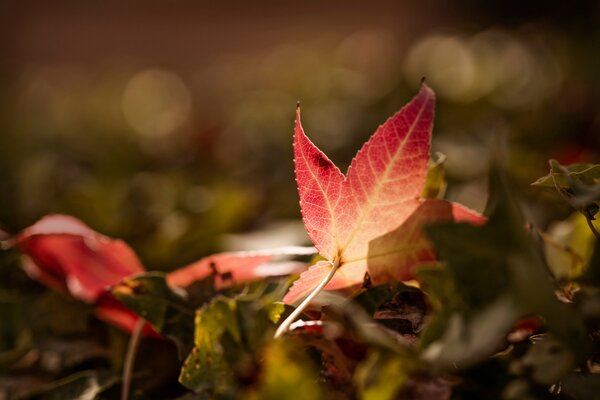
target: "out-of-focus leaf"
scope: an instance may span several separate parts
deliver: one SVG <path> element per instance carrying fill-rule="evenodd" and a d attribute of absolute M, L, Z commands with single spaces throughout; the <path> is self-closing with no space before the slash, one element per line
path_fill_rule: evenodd
<path fill-rule="evenodd" d="M 144 272 L 144 268 L 131 248 L 123 241 L 108 238 L 94 231 L 76 218 L 64 215 L 50 215 L 43 218 L 19 234 L 14 240 L 14 244 L 23 254 L 23 267 L 30 276 L 57 290 L 66 291 L 76 298 L 89 302 L 95 302 L 104 292 L 107 287 L 117 283 L 122 279 L 133 274 Z"/>
<path fill-rule="evenodd" d="M 550 161 L 551 170 L 549 174 L 540 178 L 531 185 L 538 186 L 555 187 L 555 181 L 558 186 L 566 189 L 570 187 L 570 184 L 567 178 L 567 176 L 588 185 L 592 185 L 600 182 L 600 165 L 596 164 L 573 164 L 568 166 L 564 166 L 564 171 L 558 168 L 559 164 L 554 160 Z"/>
<path fill-rule="evenodd" d="M 157 272 L 152 272 L 126 279 L 111 288 L 111 294 L 126 306 L 148 322 L 160 333 L 170 338 L 177 344 L 181 358 L 189 352 L 193 336 L 193 329 L 194 307 L 168 285 L 166 281 L 166 274 Z"/>
<path fill-rule="evenodd" d="M 299 400 L 322 399 L 328 398 L 323 391 L 318 383 L 315 366 L 303 351 L 286 340 L 282 339 L 271 342 L 264 351 L 261 372 L 257 388 L 245 394 L 244 398 L 255 400 L 277 400 L 282 399 Z"/>
<path fill-rule="evenodd" d="M 91 371 L 82 371 L 45 386 L 36 391 L 34 399 L 47 400 L 62 400 L 66 399 L 79 400 L 95 400 L 101 398 L 102 393 L 111 388 L 119 382 L 120 378 L 112 373 L 104 371 L 89 370 Z"/>
<path fill-rule="evenodd" d="M 447 157 L 442 153 L 436 152 L 433 156 L 432 160 L 429 161 L 428 170 L 425 181 L 424 187 L 421 193 L 421 197 L 431 199 L 443 199 L 447 185 L 445 178 L 445 170 L 444 165 Z"/>
<path fill-rule="evenodd" d="M 563 343 L 550 335 L 544 335 L 539 340 L 535 340 L 527 352 L 513 367 L 513 371 L 516 369 L 522 369 L 536 382 L 543 385 L 550 385 L 559 382 L 559 380 L 573 369 L 575 361 L 573 354 Z"/>
<path fill-rule="evenodd" d="M 460 296 L 465 309 L 454 309 L 455 315 L 446 314 L 448 326 L 445 330 L 439 329 L 443 336 L 439 341 L 429 344 L 424 353 L 426 358 L 448 368 L 456 363 L 462 366 L 474 363 L 492 354 L 497 350 L 494 345 L 499 345 L 518 318 L 531 314 L 539 314 L 545 319 L 548 328 L 580 355 L 585 342 L 585 337 L 582 322 L 572 309 L 558 301 L 554 293 L 557 286 L 553 283 L 551 277 L 531 239 L 525 230 L 525 224 L 514 194 L 510 192 L 504 178 L 498 170 L 494 169 L 491 176 L 492 193 L 490 199 L 493 210 L 488 222 L 480 227 L 464 224 L 431 226 L 427 230 L 440 256 L 447 262 L 446 271 L 448 279 L 452 280 L 456 295 Z"/>
<path fill-rule="evenodd" d="M 280 248 L 253 251 L 220 253 L 203 258 L 187 266 L 177 269 L 167 275 L 167 281 L 172 286 L 185 288 L 197 281 L 213 275 L 215 276 L 215 283 L 217 287 L 262 279 L 266 277 L 287 275 L 299 272 L 305 268 L 306 263 L 295 259 L 309 257 L 315 254 L 316 250 L 312 247 L 289 246 Z"/>
<path fill-rule="evenodd" d="M 586 164 L 577 164 L 565 167 L 561 165 L 555 160 L 549 160 L 551 170 L 549 175 L 538 180 L 534 185 L 543 186 L 554 186 L 558 192 L 562 195 L 569 204 L 584 215 L 589 220 L 594 220 L 594 217 L 600 209 L 600 165 Z"/>
<path fill-rule="evenodd" d="M 600 375 L 596 374 L 589 374 L 585 375 L 574 373 L 572 373 L 562 379 L 560 384 L 561 386 L 562 392 L 571 398 L 578 400 L 600 400 Z"/>
<path fill-rule="evenodd" d="M 423 352 L 423 358 L 428 361 L 433 362 L 441 368 L 456 367 L 465 368 L 485 359 L 500 350 L 500 346 L 504 338 L 520 315 L 517 307 L 508 296 L 500 298 L 494 302 L 485 306 L 477 313 L 472 316 L 468 317 L 458 312 L 451 313 L 448 318 L 447 323 L 441 337 L 436 341 L 430 344 Z"/>
<path fill-rule="evenodd" d="M 580 213 L 573 213 L 568 219 L 552 224 L 546 233 L 541 233 L 541 237 L 544 241 L 545 245 L 545 254 L 547 263 L 554 275 L 558 279 L 573 279 L 580 275 L 589 261 L 592 254 L 592 250 L 594 245 L 594 236 L 587 224 L 586 218 Z"/>
<path fill-rule="evenodd" d="M 416 365 L 415 360 L 402 357 L 396 354 L 379 351 L 374 351 L 368 355 L 365 361 L 358 366 L 355 376 L 355 380 L 363 400 L 392 400 L 398 398 L 397 396 L 407 381 L 409 373 L 416 369 Z"/>

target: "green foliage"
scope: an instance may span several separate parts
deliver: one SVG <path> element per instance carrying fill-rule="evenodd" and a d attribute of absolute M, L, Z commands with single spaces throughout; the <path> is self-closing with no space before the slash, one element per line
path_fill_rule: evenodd
<path fill-rule="evenodd" d="M 326 399 L 322 388 L 318 382 L 318 374 L 314 367 L 314 363 L 310 359 L 297 344 L 284 339 L 272 342 L 264 349 L 261 364 L 261 375 L 256 388 L 245 394 L 244 398 L 255 400 L 277 400 L 282 399 L 299 400 Z"/>
<path fill-rule="evenodd" d="M 272 301 L 273 291 L 277 291 L 277 286 L 265 287 L 260 285 L 249 292 L 231 297 L 218 295 L 197 311 L 195 318 L 194 346 L 183 365 L 179 379 L 182 384 L 194 391 L 209 393 L 218 397 L 227 398 L 235 395 L 242 389 L 238 387 L 240 376 L 251 381 L 259 364 L 258 355 L 268 339 L 272 337 L 275 329 L 275 322 L 286 308 Z"/>
<path fill-rule="evenodd" d="M 361 288 L 346 296 L 325 292 L 326 305 L 319 312 L 309 311 L 281 339 L 272 339 L 277 326 L 293 309 L 280 301 L 292 281 L 284 277 L 243 284 L 214 285 L 227 280 L 215 272 L 184 289 L 169 286 L 165 273 L 151 272 L 127 278 L 110 290 L 113 296 L 177 345 L 180 363 L 175 369 L 186 392 L 179 388 L 180 399 L 347 399 L 445 399 L 450 398 L 559 399 L 559 393 L 574 399 L 597 399 L 598 380 L 582 371 L 597 369 L 600 346 L 600 246 L 581 213 L 561 222 L 570 228 L 568 237 L 538 230 L 527 221 L 519 195 L 499 168 L 493 168 L 490 177 L 489 219 L 480 226 L 463 223 L 437 223 L 425 229 L 436 250 L 439 261 L 420 267 L 417 276 L 421 286 L 391 281 L 373 287 L 367 276 Z M 58 352 L 72 350 L 79 358 L 61 354 L 58 380 L 47 382 L 23 398 L 113 398 L 120 386 L 118 376 L 100 367 L 77 373 L 77 366 L 107 357 L 107 350 L 82 340 L 66 346 L 63 342 L 41 343 L 37 332 L 51 331 L 69 338 L 87 329 L 85 324 L 69 323 L 57 309 L 80 313 L 79 304 L 62 296 L 43 294 L 35 305 L 47 315 L 29 328 L 19 315 L 19 301 L 5 290 L 0 298 L 0 311 L 5 319 L 14 321 L 2 331 L 3 345 L 0 361 L 8 367 L 34 348 Z M 143 363 L 134 373 L 134 382 L 145 382 Z M 141 386 L 146 396 L 162 396 L 154 388 Z"/>
<path fill-rule="evenodd" d="M 463 223 L 433 223 L 424 230 L 435 251 L 435 260 L 427 255 L 425 264 L 416 265 L 416 282 L 396 282 L 389 276 L 373 286 L 370 275 L 355 274 L 343 292 L 325 292 L 280 339 L 273 339 L 274 331 L 294 308 L 281 302 L 294 277 L 272 277 L 248 284 L 254 277 L 247 269 L 243 284 L 232 278 L 235 265 L 222 274 L 217 270 L 184 288 L 175 288 L 163 272 L 150 272 L 126 278 L 110 289 L 110 294 L 130 311 L 132 319 L 149 323 L 162 338 L 143 338 L 131 378 L 132 398 L 147 399 L 368 399 L 599 399 L 600 343 L 600 244 L 596 219 L 600 200 L 600 164 L 562 165 L 551 159 L 550 172 L 532 185 L 555 190 L 578 212 L 542 231 L 531 215 L 549 214 L 540 208 L 534 211 L 497 165 L 491 169 L 487 221 L 479 225 Z M 105 327 L 94 316 L 94 308 L 32 284 L 18 267 L 17 255 L 13 250 L 1 254 L 0 265 L 4 279 L 0 286 L 0 399 L 118 399 L 128 336 Z M 207 194 L 201 187 L 188 194 L 185 175 L 169 180 L 161 173 L 151 179 L 141 176 L 125 191 L 113 187 L 111 178 L 67 197 L 66 203 L 89 204 L 89 210 L 78 210 L 98 226 L 123 231 L 137 243 L 145 257 L 166 269 L 216 246 L 220 234 L 252 216 L 248 205 L 262 201 L 251 188 L 221 183 Z M 445 156 L 438 153 L 430 164 L 420 197 L 427 199 L 443 199 L 446 189 Z M 189 200 L 205 196 L 211 212 L 190 206 Z M 123 216 L 122 203 L 131 197 L 133 212 Z M 147 220 L 154 213 L 162 215 L 161 222 Z M 93 203 L 100 191 L 107 201 Z M 97 216 L 104 213 L 115 214 L 108 221 Z M 82 271 L 97 266 L 86 262 Z M 163 182 L 159 191 L 151 182 Z M 0 242 L 2 249 L 10 247 L 6 241 Z M 0 240 L 11 238 L 0 231 Z M 174 252 L 178 261 L 170 264 Z"/>
<path fill-rule="evenodd" d="M 460 298 L 458 304 L 463 305 L 444 315 L 445 329 L 433 323 L 440 337 L 435 341 L 428 337 L 429 344 L 424 353 L 427 359 L 446 368 L 452 365 L 471 365 L 499 351 L 503 340 L 519 318 L 529 315 L 539 315 L 543 317 L 549 330 L 553 332 L 570 347 L 572 352 L 580 357 L 586 344 L 583 323 L 573 308 L 559 301 L 554 294 L 557 288 L 528 232 L 517 203 L 518 199 L 512 194 L 503 177 L 497 170 L 491 176 L 491 202 L 493 210 L 487 223 L 482 228 L 464 224 L 441 225 L 429 228 L 428 233 L 442 259 L 448 262 L 442 278 L 452 281 L 446 285 L 433 281 L 432 289 L 441 291 L 437 298 L 448 298 L 448 286 L 452 287 L 453 295 Z"/>
<path fill-rule="evenodd" d="M 376 351 L 367 356 L 366 360 L 358 367 L 356 374 L 356 378 L 361 398 L 368 400 L 391 400 L 396 398 L 401 389 L 407 381 L 409 369 L 414 361 L 404 359 L 393 354 L 391 355 L 380 351 Z"/>

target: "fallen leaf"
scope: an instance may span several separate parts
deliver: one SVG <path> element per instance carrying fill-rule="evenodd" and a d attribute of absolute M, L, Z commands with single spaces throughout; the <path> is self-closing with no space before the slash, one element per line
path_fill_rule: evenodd
<path fill-rule="evenodd" d="M 356 286 L 362 282 L 368 267 L 371 278 L 380 283 L 388 279 L 412 279 L 414 266 L 434 258 L 429 243 L 422 234 L 421 226 L 425 223 L 454 220 L 482 222 L 484 217 L 463 207 L 441 200 L 422 201 L 421 196 L 427 175 L 435 97 L 432 90 L 423 85 L 418 95 L 395 115 L 386 121 L 364 145 L 354 158 L 345 176 L 329 158 L 310 141 L 303 130 L 298 109 L 295 128 L 294 147 L 296 176 L 303 219 L 308 235 L 326 261 L 317 263 L 300 276 L 284 299 L 285 303 L 293 303 L 310 293 L 326 276 L 336 264 L 340 267 L 325 289 L 333 290 Z"/>
<path fill-rule="evenodd" d="M 133 274 L 144 272 L 144 268 L 133 250 L 123 241 L 106 237 L 96 232 L 74 217 L 63 215 L 48 215 L 23 231 L 14 240 L 13 245 L 23 253 L 23 267 L 29 276 L 57 290 L 68 292 L 74 297 L 87 302 L 95 302 L 108 287 L 117 283 L 122 279 Z"/>
<path fill-rule="evenodd" d="M 270 276 L 281 276 L 299 272 L 305 269 L 306 263 L 292 259 L 296 257 L 309 256 L 315 254 L 315 249 L 311 247 L 288 246 L 279 248 L 251 251 L 218 253 L 204 258 L 176 270 L 167 275 L 167 282 L 172 286 L 184 288 L 189 286 L 193 283 L 209 276 L 215 274 L 215 286 L 220 287 L 225 284 L 240 283 L 257 280 Z"/>

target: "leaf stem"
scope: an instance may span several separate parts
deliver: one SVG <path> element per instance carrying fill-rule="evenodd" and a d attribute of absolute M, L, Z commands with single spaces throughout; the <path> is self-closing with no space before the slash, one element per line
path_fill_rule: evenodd
<path fill-rule="evenodd" d="M 600 240 L 600 234 L 598 231 L 595 227 L 591 219 L 586 216 L 586 221 L 589 227 L 593 233 L 597 240 Z"/>
<path fill-rule="evenodd" d="M 339 267 L 340 264 L 339 259 L 336 258 L 331 264 L 332 268 L 319 284 L 285 320 L 281 324 L 276 331 L 274 338 L 278 338 L 288 330 L 290 326 L 300 315 L 307 307 L 311 302 L 323 289 L 330 281 Z"/>
<path fill-rule="evenodd" d="M 131 334 L 123 369 L 121 400 L 128 400 L 129 398 L 132 377 L 135 359 L 143 329 L 146 323 L 146 322 L 143 318 L 139 318 L 135 325 Z"/>

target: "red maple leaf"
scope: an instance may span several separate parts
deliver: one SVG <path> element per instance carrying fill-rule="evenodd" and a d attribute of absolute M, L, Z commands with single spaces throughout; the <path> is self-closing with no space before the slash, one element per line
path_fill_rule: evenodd
<path fill-rule="evenodd" d="M 434 254 L 430 244 L 422 232 L 423 225 L 436 221 L 465 221 L 480 223 L 484 221 L 483 216 L 460 205 L 441 200 L 427 200 L 420 197 L 427 173 L 434 112 L 435 94 L 424 84 L 417 96 L 397 113 L 380 126 L 354 157 L 346 175 L 320 150 L 306 136 L 301 125 L 299 108 L 295 125 L 294 148 L 296 175 L 302 214 L 307 233 L 320 253 L 327 261 L 318 262 L 301 275 L 283 300 L 287 303 L 294 303 L 314 291 L 319 284 L 331 278 L 324 288 L 334 290 L 356 286 L 362 282 L 367 271 L 375 283 L 391 279 L 404 280 L 413 279 L 415 266 L 434 259 Z"/>

